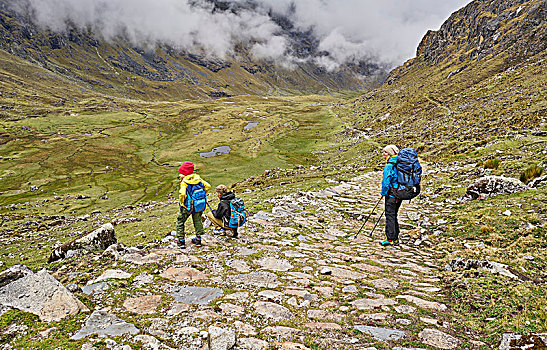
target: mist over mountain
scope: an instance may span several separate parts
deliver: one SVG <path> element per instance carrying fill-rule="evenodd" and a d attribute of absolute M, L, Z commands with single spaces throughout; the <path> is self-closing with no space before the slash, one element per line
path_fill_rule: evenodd
<path fill-rule="evenodd" d="M 413 56 L 416 45 L 428 29 L 437 28 L 449 14 L 465 4 L 467 0 L 451 0 L 440 2 L 425 0 L 406 2 L 392 0 L 380 2 L 369 0 L 343 0 L 335 1 L 313 0 L 153 0 L 13 0 L 7 6 L 23 15 L 27 15 L 40 26 L 62 34 L 71 27 L 91 31 L 110 41 L 121 36 L 136 45 L 152 48 L 159 44 L 166 44 L 182 51 L 223 59 L 234 54 L 238 45 L 244 44 L 255 59 L 267 59 L 286 66 L 307 62 L 313 63 L 330 71 L 334 70 L 345 64 L 358 64 L 362 62 L 372 62 L 382 67 L 390 68 Z M 302 32 L 306 35 L 307 46 L 302 48 Z"/>

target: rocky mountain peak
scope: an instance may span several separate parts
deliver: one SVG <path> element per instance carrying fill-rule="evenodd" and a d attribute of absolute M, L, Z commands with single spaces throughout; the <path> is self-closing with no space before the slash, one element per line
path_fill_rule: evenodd
<path fill-rule="evenodd" d="M 437 31 L 428 31 L 417 48 L 416 55 L 436 64 L 447 59 L 454 57 L 461 62 L 468 60 L 479 60 L 487 56 L 505 51 L 514 59 L 518 57 L 525 58 L 536 54 L 544 50 L 547 45 L 547 23 L 546 2 L 542 0 L 506 0 L 485 1 L 477 0 L 451 15 Z"/>

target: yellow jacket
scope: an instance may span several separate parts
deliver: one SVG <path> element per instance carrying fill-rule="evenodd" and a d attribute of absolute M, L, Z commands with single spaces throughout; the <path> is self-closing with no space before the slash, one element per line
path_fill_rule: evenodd
<path fill-rule="evenodd" d="M 185 205 L 187 184 L 190 184 L 195 185 L 200 183 L 201 182 L 203 183 L 205 192 L 209 191 L 211 187 L 211 185 L 201 178 L 199 175 L 195 174 L 191 174 L 186 176 L 182 179 L 179 194 L 179 200 L 181 205 L 183 206 Z"/>

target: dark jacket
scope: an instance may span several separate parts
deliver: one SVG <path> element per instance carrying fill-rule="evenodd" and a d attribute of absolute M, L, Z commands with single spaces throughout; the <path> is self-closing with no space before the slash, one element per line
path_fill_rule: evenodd
<path fill-rule="evenodd" d="M 212 211 L 215 218 L 223 220 L 224 223 L 226 223 L 230 220 L 231 212 L 230 205 L 230 201 L 234 199 L 235 197 L 234 193 L 232 192 L 227 192 L 220 197 L 220 202 L 217 209 Z"/>

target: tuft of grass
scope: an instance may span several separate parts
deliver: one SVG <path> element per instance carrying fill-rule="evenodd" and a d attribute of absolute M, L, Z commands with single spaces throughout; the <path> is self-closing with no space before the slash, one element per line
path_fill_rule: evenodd
<path fill-rule="evenodd" d="M 526 184 L 528 183 L 535 178 L 540 177 L 543 172 L 543 168 L 537 165 L 532 165 L 526 169 L 521 173 L 520 178 L 521 181 Z"/>
<path fill-rule="evenodd" d="M 501 159 L 493 158 L 495 159 L 490 159 L 484 162 L 484 168 L 489 169 L 497 169 L 499 166 L 501 161 L 499 160 Z"/>
<path fill-rule="evenodd" d="M 480 230 L 481 234 L 488 234 L 493 232 L 494 231 L 494 227 L 492 227 L 488 225 L 485 225 L 481 226 Z"/>

